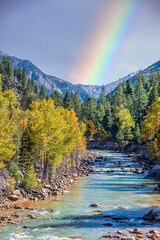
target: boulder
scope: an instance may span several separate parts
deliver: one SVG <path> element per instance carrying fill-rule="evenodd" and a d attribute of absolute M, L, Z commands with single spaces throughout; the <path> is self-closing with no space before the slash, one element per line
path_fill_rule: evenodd
<path fill-rule="evenodd" d="M 20 199 L 20 197 L 16 195 L 13 194 L 8 197 L 8 198 L 13 201 L 16 201 Z"/>
<path fill-rule="evenodd" d="M 158 180 L 160 180 L 160 165 L 158 164 L 157 164 L 154 166 L 153 167 L 147 175 L 146 178 L 152 178 Z"/>
<path fill-rule="evenodd" d="M 155 210 L 151 210 L 141 218 L 145 219 L 143 220 L 156 220 L 157 218 L 157 213 L 153 211 Z"/>
<path fill-rule="evenodd" d="M 96 207 L 94 208 L 98 207 L 96 208 L 101 207 L 103 207 L 97 203 L 94 203 L 89 206 L 91 207 Z"/>
<path fill-rule="evenodd" d="M 15 195 L 19 197 L 19 198 L 23 198 L 22 194 L 21 194 L 20 190 L 16 189 L 18 190 L 14 190 L 13 192 L 13 195 Z"/>

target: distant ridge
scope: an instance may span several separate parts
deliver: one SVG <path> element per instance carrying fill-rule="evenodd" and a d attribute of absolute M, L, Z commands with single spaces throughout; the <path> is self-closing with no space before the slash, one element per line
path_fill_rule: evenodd
<path fill-rule="evenodd" d="M 13 66 L 13 68 L 18 67 L 22 67 L 23 69 L 24 65 L 27 69 L 27 76 L 31 78 L 32 77 L 34 78 L 36 82 L 39 89 L 40 89 L 41 85 L 44 85 L 47 95 L 50 96 L 50 95 L 53 91 L 58 90 L 60 94 L 64 97 L 64 96 L 67 90 L 68 91 L 75 93 L 76 91 L 84 101 L 86 94 L 93 97 L 98 98 L 101 90 L 101 86 L 95 85 L 93 85 L 73 84 L 69 82 L 54 76 L 48 75 L 44 73 L 36 66 L 31 62 L 29 60 L 25 60 L 12 56 L 6 54 L 1 51 L 0 52 L 0 58 L 2 58 L 5 56 L 9 56 L 11 59 Z M 108 93 L 112 91 L 117 87 L 120 82 L 126 81 L 130 78 L 133 84 L 135 83 L 137 76 L 137 75 L 139 71 L 136 71 L 138 72 L 128 74 L 128 75 L 115 81 L 105 85 L 106 92 Z M 160 61 L 156 61 L 158 62 L 154 63 L 142 71 L 148 80 L 149 78 L 150 73 L 152 70 L 156 71 L 160 70 Z"/>

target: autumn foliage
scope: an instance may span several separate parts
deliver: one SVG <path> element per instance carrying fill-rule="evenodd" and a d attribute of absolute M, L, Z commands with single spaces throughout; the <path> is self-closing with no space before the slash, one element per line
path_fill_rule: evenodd
<path fill-rule="evenodd" d="M 5 164 L 10 165 L 12 161 L 18 162 L 18 165 L 27 168 L 32 165 L 38 165 L 41 170 L 41 178 L 47 180 L 48 180 L 49 174 L 52 175 L 55 170 L 63 163 L 64 159 L 69 159 L 70 154 L 74 151 L 80 153 L 84 151 L 86 146 L 86 142 L 84 137 L 85 129 L 84 123 L 80 123 L 73 110 L 68 111 L 62 107 L 56 107 L 53 99 L 38 101 L 33 101 L 30 106 L 30 110 L 25 111 L 19 106 L 16 95 L 10 90 L 2 92 L 0 87 L 0 165 L 1 169 Z"/>
<path fill-rule="evenodd" d="M 148 109 L 146 118 L 142 124 L 141 131 L 141 136 L 143 140 L 148 142 L 150 146 L 151 154 L 151 158 L 155 159 L 156 158 L 160 160 L 160 96 L 156 101 L 152 103 L 152 104 Z"/>

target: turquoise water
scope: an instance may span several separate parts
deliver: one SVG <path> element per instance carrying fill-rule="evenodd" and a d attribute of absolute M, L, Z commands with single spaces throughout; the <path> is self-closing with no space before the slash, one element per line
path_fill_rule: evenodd
<path fill-rule="evenodd" d="M 135 226 L 141 229 L 148 228 L 160 228 L 160 223 L 144 222 L 141 217 L 151 209 L 155 209 L 156 211 L 160 211 L 160 195 L 153 191 L 156 183 L 152 180 L 144 179 L 144 175 L 133 174 L 132 172 L 137 164 L 133 162 L 131 158 L 123 154 L 104 151 L 96 151 L 96 153 L 107 157 L 107 160 L 103 162 L 96 162 L 96 171 L 89 176 L 81 179 L 72 186 L 69 193 L 55 198 L 30 204 L 30 208 L 34 206 L 35 210 L 25 210 L 25 214 L 36 214 L 40 219 L 34 219 L 27 222 L 23 222 L 19 225 L 8 225 L 0 228 L 0 239 L 3 240 L 58 240 L 64 240 L 74 236 L 82 237 L 86 240 L 95 240 L 99 239 L 103 236 L 119 230 L 133 229 Z M 99 208 L 92 208 L 88 206 L 93 203 L 97 203 L 103 206 Z M 93 213 L 94 210 L 99 210 L 103 213 Z M 30 227 L 27 229 L 22 228 L 24 225 Z M 121 161 L 121 165 L 117 166 L 118 161 Z M 55 212 L 48 212 L 51 210 L 55 210 Z M 16 210 L 19 213 L 23 210 Z M 111 170 L 113 172 L 106 173 Z M 103 225 L 107 223 L 109 226 Z M 9 211 L 7 215 L 11 214 Z"/>

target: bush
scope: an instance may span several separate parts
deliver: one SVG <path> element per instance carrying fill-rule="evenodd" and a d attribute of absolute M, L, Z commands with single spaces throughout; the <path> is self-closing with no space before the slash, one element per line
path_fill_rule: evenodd
<path fill-rule="evenodd" d="M 8 180 L 8 185 L 6 189 L 6 190 L 8 193 L 9 194 L 13 192 L 15 187 L 15 179 L 12 177 L 11 176 Z"/>
<path fill-rule="evenodd" d="M 23 188 L 33 188 L 33 189 L 38 187 L 39 186 L 36 172 L 35 171 L 33 164 L 28 170 L 25 176 L 24 177 L 24 178 L 21 185 Z"/>
<path fill-rule="evenodd" d="M 17 165 L 13 165 L 11 166 L 10 166 L 8 170 L 12 175 L 12 178 L 13 176 L 15 180 L 18 181 L 19 180 L 20 182 L 21 178 L 21 175 L 19 171 L 19 169 Z"/>

